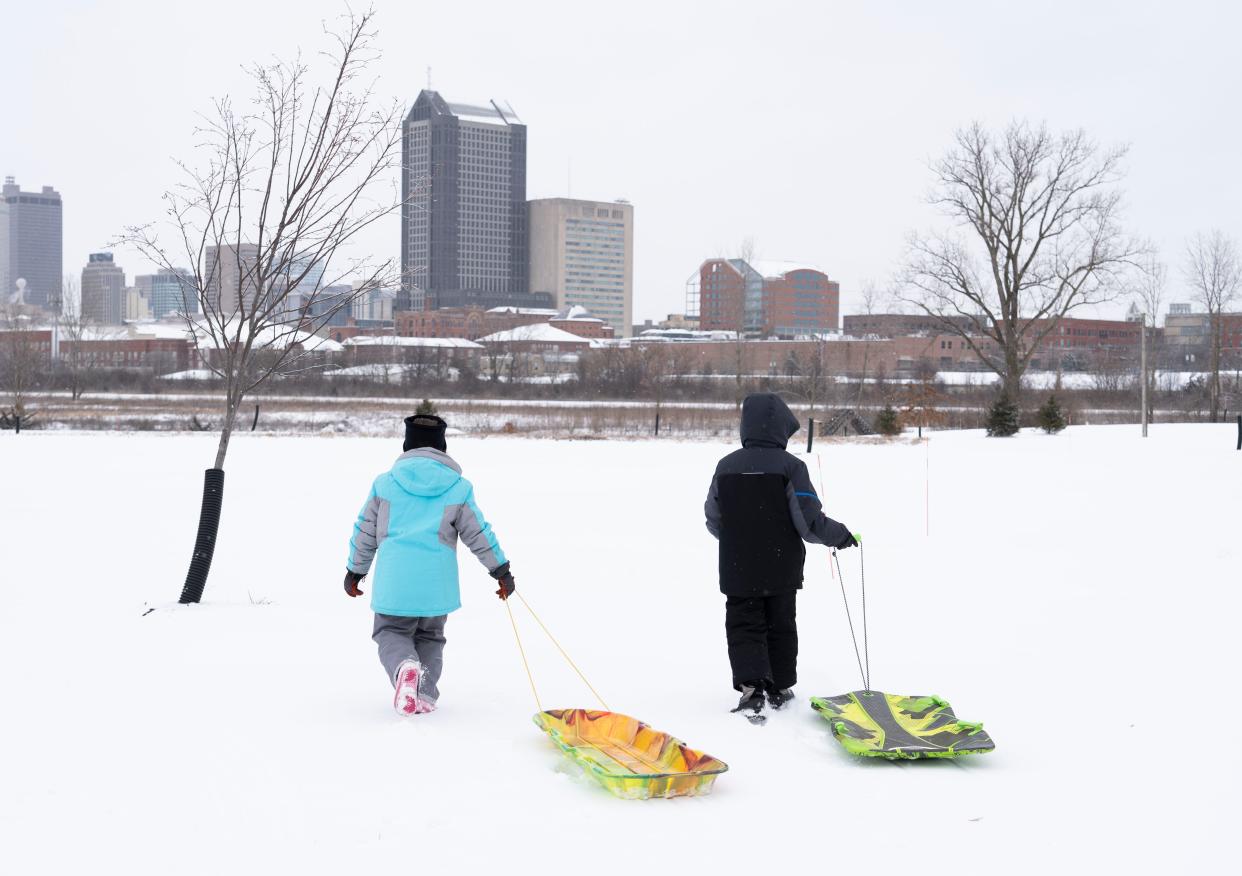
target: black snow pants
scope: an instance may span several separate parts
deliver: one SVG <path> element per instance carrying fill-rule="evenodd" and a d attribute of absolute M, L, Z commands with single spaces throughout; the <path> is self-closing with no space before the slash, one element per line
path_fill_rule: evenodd
<path fill-rule="evenodd" d="M 796 620 L 796 604 L 797 590 L 766 596 L 746 597 L 728 596 L 726 602 L 726 633 L 734 688 L 740 691 L 743 684 L 758 682 L 782 690 L 793 686 L 797 682 L 796 670 L 798 643 Z"/>

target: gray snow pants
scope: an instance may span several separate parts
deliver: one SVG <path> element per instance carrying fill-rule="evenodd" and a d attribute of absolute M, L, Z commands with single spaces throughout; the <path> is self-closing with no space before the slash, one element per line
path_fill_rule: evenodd
<path fill-rule="evenodd" d="M 394 686 L 397 667 L 406 659 L 415 659 L 423 666 L 424 676 L 421 686 L 425 694 L 434 701 L 439 699 L 438 683 L 443 667 L 443 651 L 446 640 L 444 634 L 447 615 L 431 617 L 407 617 L 378 614 L 374 618 L 373 641 L 377 644 L 379 658 Z"/>

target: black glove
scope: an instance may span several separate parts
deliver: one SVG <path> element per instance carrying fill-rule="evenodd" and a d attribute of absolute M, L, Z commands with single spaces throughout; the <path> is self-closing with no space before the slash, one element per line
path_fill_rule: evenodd
<path fill-rule="evenodd" d="M 365 576 L 361 574 L 351 571 L 347 571 L 344 580 L 344 588 L 346 593 L 351 597 L 355 597 L 363 595 L 364 591 L 360 590 L 358 585 Z"/>
<path fill-rule="evenodd" d="M 846 534 L 837 544 L 833 545 L 834 548 L 843 550 L 852 547 L 857 546 L 858 542 L 853 535 L 847 528 Z"/>
<path fill-rule="evenodd" d="M 510 564 L 507 562 L 500 567 L 490 573 L 492 577 L 496 579 L 500 586 L 496 593 L 501 600 L 505 600 L 515 592 L 516 587 L 515 580 L 510 571 Z"/>

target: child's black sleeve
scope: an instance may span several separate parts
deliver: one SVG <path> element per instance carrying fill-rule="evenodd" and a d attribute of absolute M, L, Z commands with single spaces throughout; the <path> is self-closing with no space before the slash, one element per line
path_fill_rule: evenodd
<path fill-rule="evenodd" d="M 822 510 L 822 504 L 812 485 L 806 465 L 802 461 L 795 458 L 790 475 L 790 511 L 795 527 L 804 541 L 832 546 L 841 543 L 848 534 L 848 529 L 842 524 L 826 516 Z"/>

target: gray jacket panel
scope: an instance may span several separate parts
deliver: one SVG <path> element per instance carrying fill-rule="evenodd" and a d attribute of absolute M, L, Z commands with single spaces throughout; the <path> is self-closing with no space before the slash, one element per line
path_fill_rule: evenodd
<path fill-rule="evenodd" d="M 719 502 L 717 478 L 713 475 L 704 508 L 706 521 L 706 527 L 712 536 L 719 540 L 721 532 L 721 514 Z"/>
<path fill-rule="evenodd" d="M 451 457 L 446 453 L 435 448 L 427 447 L 422 448 L 416 448 L 401 454 L 397 459 L 400 460 L 414 458 L 428 458 L 440 463 L 448 467 L 458 474 L 462 474 L 462 470 L 459 464 Z"/>
<path fill-rule="evenodd" d="M 497 557 L 487 532 L 469 503 L 464 503 L 458 506 L 458 511 L 453 526 L 463 542 L 486 568 L 489 572 L 493 572 L 503 564 Z"/>
<path fill-rule="evenodd" d="M 350 541 L 351 549 L 347 565 L 350 571 L 364 575 L 368 573 L 378 547 L 387 535 L 390 511 L 389 501 L 372 494 L 364 509 L 362 519 Z"/>
<path fill-rule="evenodd" d="M 437 534 L 439 542 L 446 547 L 456 550 L 458 535 L 455 525 L 456 520 L 460 512 L 462 504 L 453 504 L 445 506 Z"/>

